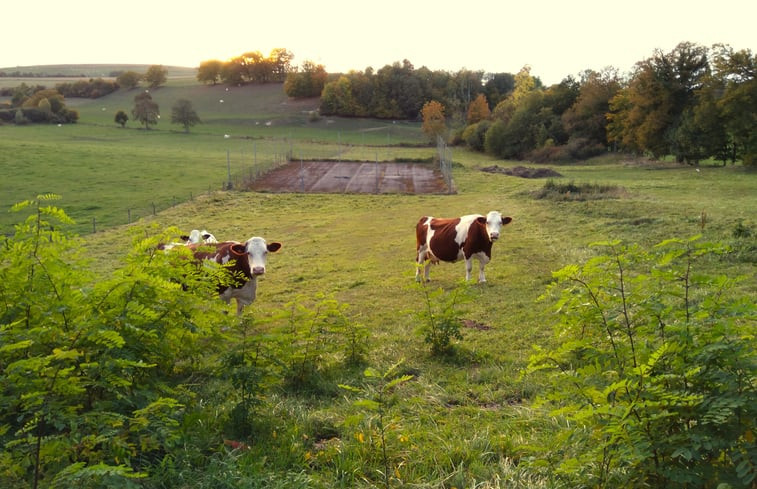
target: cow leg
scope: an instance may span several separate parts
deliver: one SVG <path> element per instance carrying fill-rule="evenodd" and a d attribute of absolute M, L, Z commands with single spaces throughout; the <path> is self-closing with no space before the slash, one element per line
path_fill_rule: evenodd
<path fill-rule="evenodd" d="M 428 260 L 428 255 L 425 244 L 418 249 L 417 257 L 416 276 L 416 282 L 421 282 L 421 268 L 425 269 L 423 273 L 426 282 L 430 281 L 429 275 L 431 262 L 426 260 Z"/>
<path fill-rule="evenodd" d="M 472 258 L 467 258 L 465 259 L 466 277 L 466 281 L 469 281 L 470 279 L 471 274 L 472 270 L 473 260 Z"/>
<path fill-rule="evenodd" d="M 484 269 L 485 265 L 490 261 L 486 255 L 481 254 L 478 256 L 479 264 L 479 282 L 482 283 L 486 282 L 485 274 L 484 273 Z"/>

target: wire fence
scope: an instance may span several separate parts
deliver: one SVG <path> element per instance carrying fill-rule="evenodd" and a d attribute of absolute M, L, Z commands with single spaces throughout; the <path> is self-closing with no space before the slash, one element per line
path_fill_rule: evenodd
<path fill-rule="evenodd" d="M 75 231 L 80 234 L 96 233 L 115 226 L 134 223 L 141 219 L 156 216 L 161 212 L 178 205 L 218 191 L 249 189 L 254 181 L 274 169 L 294 161 L 315 161 L 404 162 L 438 162 L 448 188 L 452 189 L 451 168 L 451 152 L 443 141 L 439 140 L 436 148 L 429 146 L 396 144 L 388 146 L 380 146 L 339 142 L 326 143 L 311 141 L 299 141 L 289 138 L 269 139 L 230 140 L 228 149 L 218 157 L 214 165 L 219 168 L 222 160 L 225 164 L 225 174 L 221 174 L 204 188 L 198 186 L 196 190 L 181 194 L 168 192 L 147 200 L 143 199 L 101 209 L 96 203 L 82 209 L 65 209 L 76 222 Z M 12 227 L 4 226 L 3 235 L 12 236 Z"/>

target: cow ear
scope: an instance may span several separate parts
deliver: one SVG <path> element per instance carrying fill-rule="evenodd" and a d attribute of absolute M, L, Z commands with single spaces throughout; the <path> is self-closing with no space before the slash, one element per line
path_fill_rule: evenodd
<path fill-rule="evenodd" d="M 486 224 L 486 222 L 487 222 L 485 217 L 481 216 L 476 219 L 476 221 L 482 224 Z"/>
<path fill-rule="evenodd" d="M 267 250 L 270 252 L 277 252 L 282 246 L 282 244 L 278 242 L 272 242 L 267 245 Z"/>
<path fill-rule="evenodd" d="M 230 249 L 231 253 L 235 255 L 240 256 L 247 254 L 247 251 L 245 245 L 238 243 L 236 243 L 231 245 L 229 249 Z"/>
<path fill-rule="evenodd" d="M 187 235 L 181 235 L 180 238 L 182 240 L 187 241 L 189 240 L 189 236 Z"/>
<path fill-rule="evenodd" d="M 502 224 L 504 225 L 509 224 L 512 220 L 512 218 L 508 216 L 509 217 L 503 217 L 502 220 Z"/>

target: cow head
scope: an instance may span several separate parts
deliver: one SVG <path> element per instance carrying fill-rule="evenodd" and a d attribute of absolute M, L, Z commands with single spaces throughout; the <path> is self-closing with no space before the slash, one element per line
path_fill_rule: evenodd
<path fill-rule="evenodd" d="M 247 255 L 252 276 L 265 275 L 267 252 L 277 252 L 282 246 L 279 242 L 266 243 L 265 239 L 260 237 L 252 237 L 243 244 L 239 243 L 234 244 L 230 249 L 231 253 L 236 257 L 241 259 L 245 255 Z"/>
<path fill-rule="evenodd" d="M 205 230 L 199 231 L 201 230 L 193 229 L 189 235 L 182 235 L 181 238 L 183 240 L 188 244 L 197 244 L 202 243 L 209 244 L 218 243 L 214 235 Z"/>
<path fill-rule="evenodd" d="M 486 226 L 487 234 L 492 242 L 498 240 L 502 226 L 508 224 L 512 221 L 512 217 L 503 217 L 498 211 L 492 211 L 487 214 L 485 222 Z"/>

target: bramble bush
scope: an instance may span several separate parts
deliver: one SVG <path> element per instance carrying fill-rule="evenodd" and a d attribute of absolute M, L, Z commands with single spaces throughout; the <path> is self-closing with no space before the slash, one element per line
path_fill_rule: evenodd
<path fill-rule="evenodd" d="M 757 466 L 757 450 L 754 439 L 757 410 L 757 357 L 755 353 L 754 325 L 756 308 L 752 298 L 738 296 L 732 288 L 740 279 L 697 272 L 701 265 L 727 251 L 721 244 L 703 243 L 696 237 L 685 240 L 673 239 L 662 242 L 649 251 L 615 242 L 595 244 L 607 252 L 591 259 L 582 266 L 570 265 L 555 273 L 556 280 L 547 292 L 559 296 L 556 306 L 561 320 L 555 328 L 557 347 L 537 349 L 530 359 L 529 372 L 546 372 L 550 384 L 540 402 L 553 408 L 553 415 L 568 421 L 568 428 L 529 462 L 552 476 L 555 487 L 628 487 L 753 488 Z"/>

